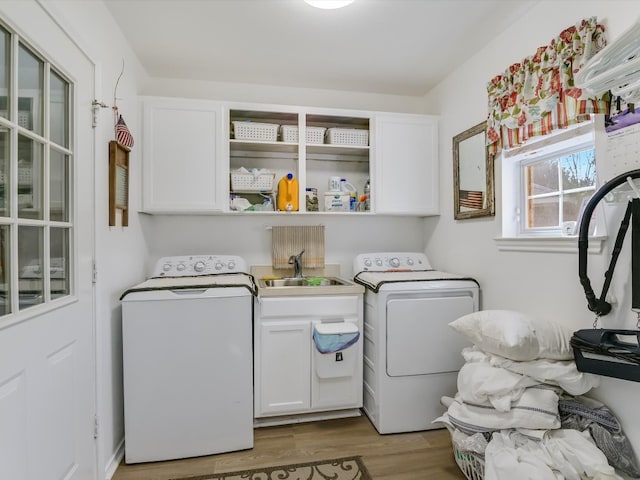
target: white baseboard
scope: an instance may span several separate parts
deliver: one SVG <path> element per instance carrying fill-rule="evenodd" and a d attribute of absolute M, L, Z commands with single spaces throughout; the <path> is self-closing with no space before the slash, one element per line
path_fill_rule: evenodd
<path fill-rule="evenodd" d="M 124 456 L 124 438 L 123 438 L 116 449 L 116 450 L 107 463 L 105 467 L 104 474 L 104 480 L 111 480 L 114 475 Z"/>

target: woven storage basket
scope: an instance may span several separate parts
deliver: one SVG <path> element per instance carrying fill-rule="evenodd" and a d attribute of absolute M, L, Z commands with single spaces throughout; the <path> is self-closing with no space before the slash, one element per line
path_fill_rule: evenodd
<path fill-rule="evenodd" d="M 234 130 L 234 138 L 238 140 L 265 141 L 273 142 L 277 141 L 278 128 L 278 124 L 263 123 L 236 121 L 233 122 Z"/>
<path fill-rule="evenodd" d="M 327 143 L 332 144 L 341 145 L 364 146 L 368 146 L 369 136 L 369 131 L 362 129 L 329 128 L 327 131 Z"/>
<path fill-rule="evenodd" d="M 326 129 L 325 127 L 320 127 L 306 126 L 306 144 L 324 144 L 324 137 Z M 294 143 L 298 143 L 298 127 L 293 125 L 281 125 L 282 140 L 283 142 Z"/>
<path fill-rule="evenodd" d="M 274 181 L 275 173 L 264 173 L 256 175 L 249 173 L 231 173 L 231 190 L 237 192 L 251 192 L 272 191 Z"/>

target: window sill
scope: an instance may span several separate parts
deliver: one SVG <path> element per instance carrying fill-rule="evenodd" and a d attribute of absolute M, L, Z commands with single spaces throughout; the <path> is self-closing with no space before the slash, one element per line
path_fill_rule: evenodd
<path fill-rule="evenodd" d="M 499 237 L 494 239 L 500 251 L 536 252 L 551 253 L 578 253 L 578 236 L 546 237 L 523 236 L 521 237 Z M 588 254 L 600 254 L 607 237 L 605 236 L 599 236 L 597 237 L 589 237 L 588 250 Z"/>

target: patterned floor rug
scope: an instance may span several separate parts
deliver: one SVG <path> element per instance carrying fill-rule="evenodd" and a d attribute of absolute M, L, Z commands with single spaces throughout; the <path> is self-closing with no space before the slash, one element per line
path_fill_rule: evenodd
<path fill-rule="evenodd" d="M 329 460 L 248 470 L 181 478 L 171 480 L 328 480 L 372 480 L 361 458 L 357 456 Z"/>

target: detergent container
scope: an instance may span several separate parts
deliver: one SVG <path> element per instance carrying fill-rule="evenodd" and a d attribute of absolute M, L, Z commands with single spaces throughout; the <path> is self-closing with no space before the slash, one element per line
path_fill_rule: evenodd
<path fill-rule="evenodd" d="M 349 195 L 349 211 L 356 211 L 357 201 L 357 191 L 355 187 L 351 184 L 347 182 L 345 178 L 341 178 L 340 183 L 340 191 Z"/>
<path fill-rule="evenodd" d="M 292 173 L 289 173 L 281 179 L 278 184 L 277 205 L 277 209 L 280 211 L 299 211 L 299 204 L 298 206 L 299 199 L 299 189 L 298 180 L 294 178 Z"/>

